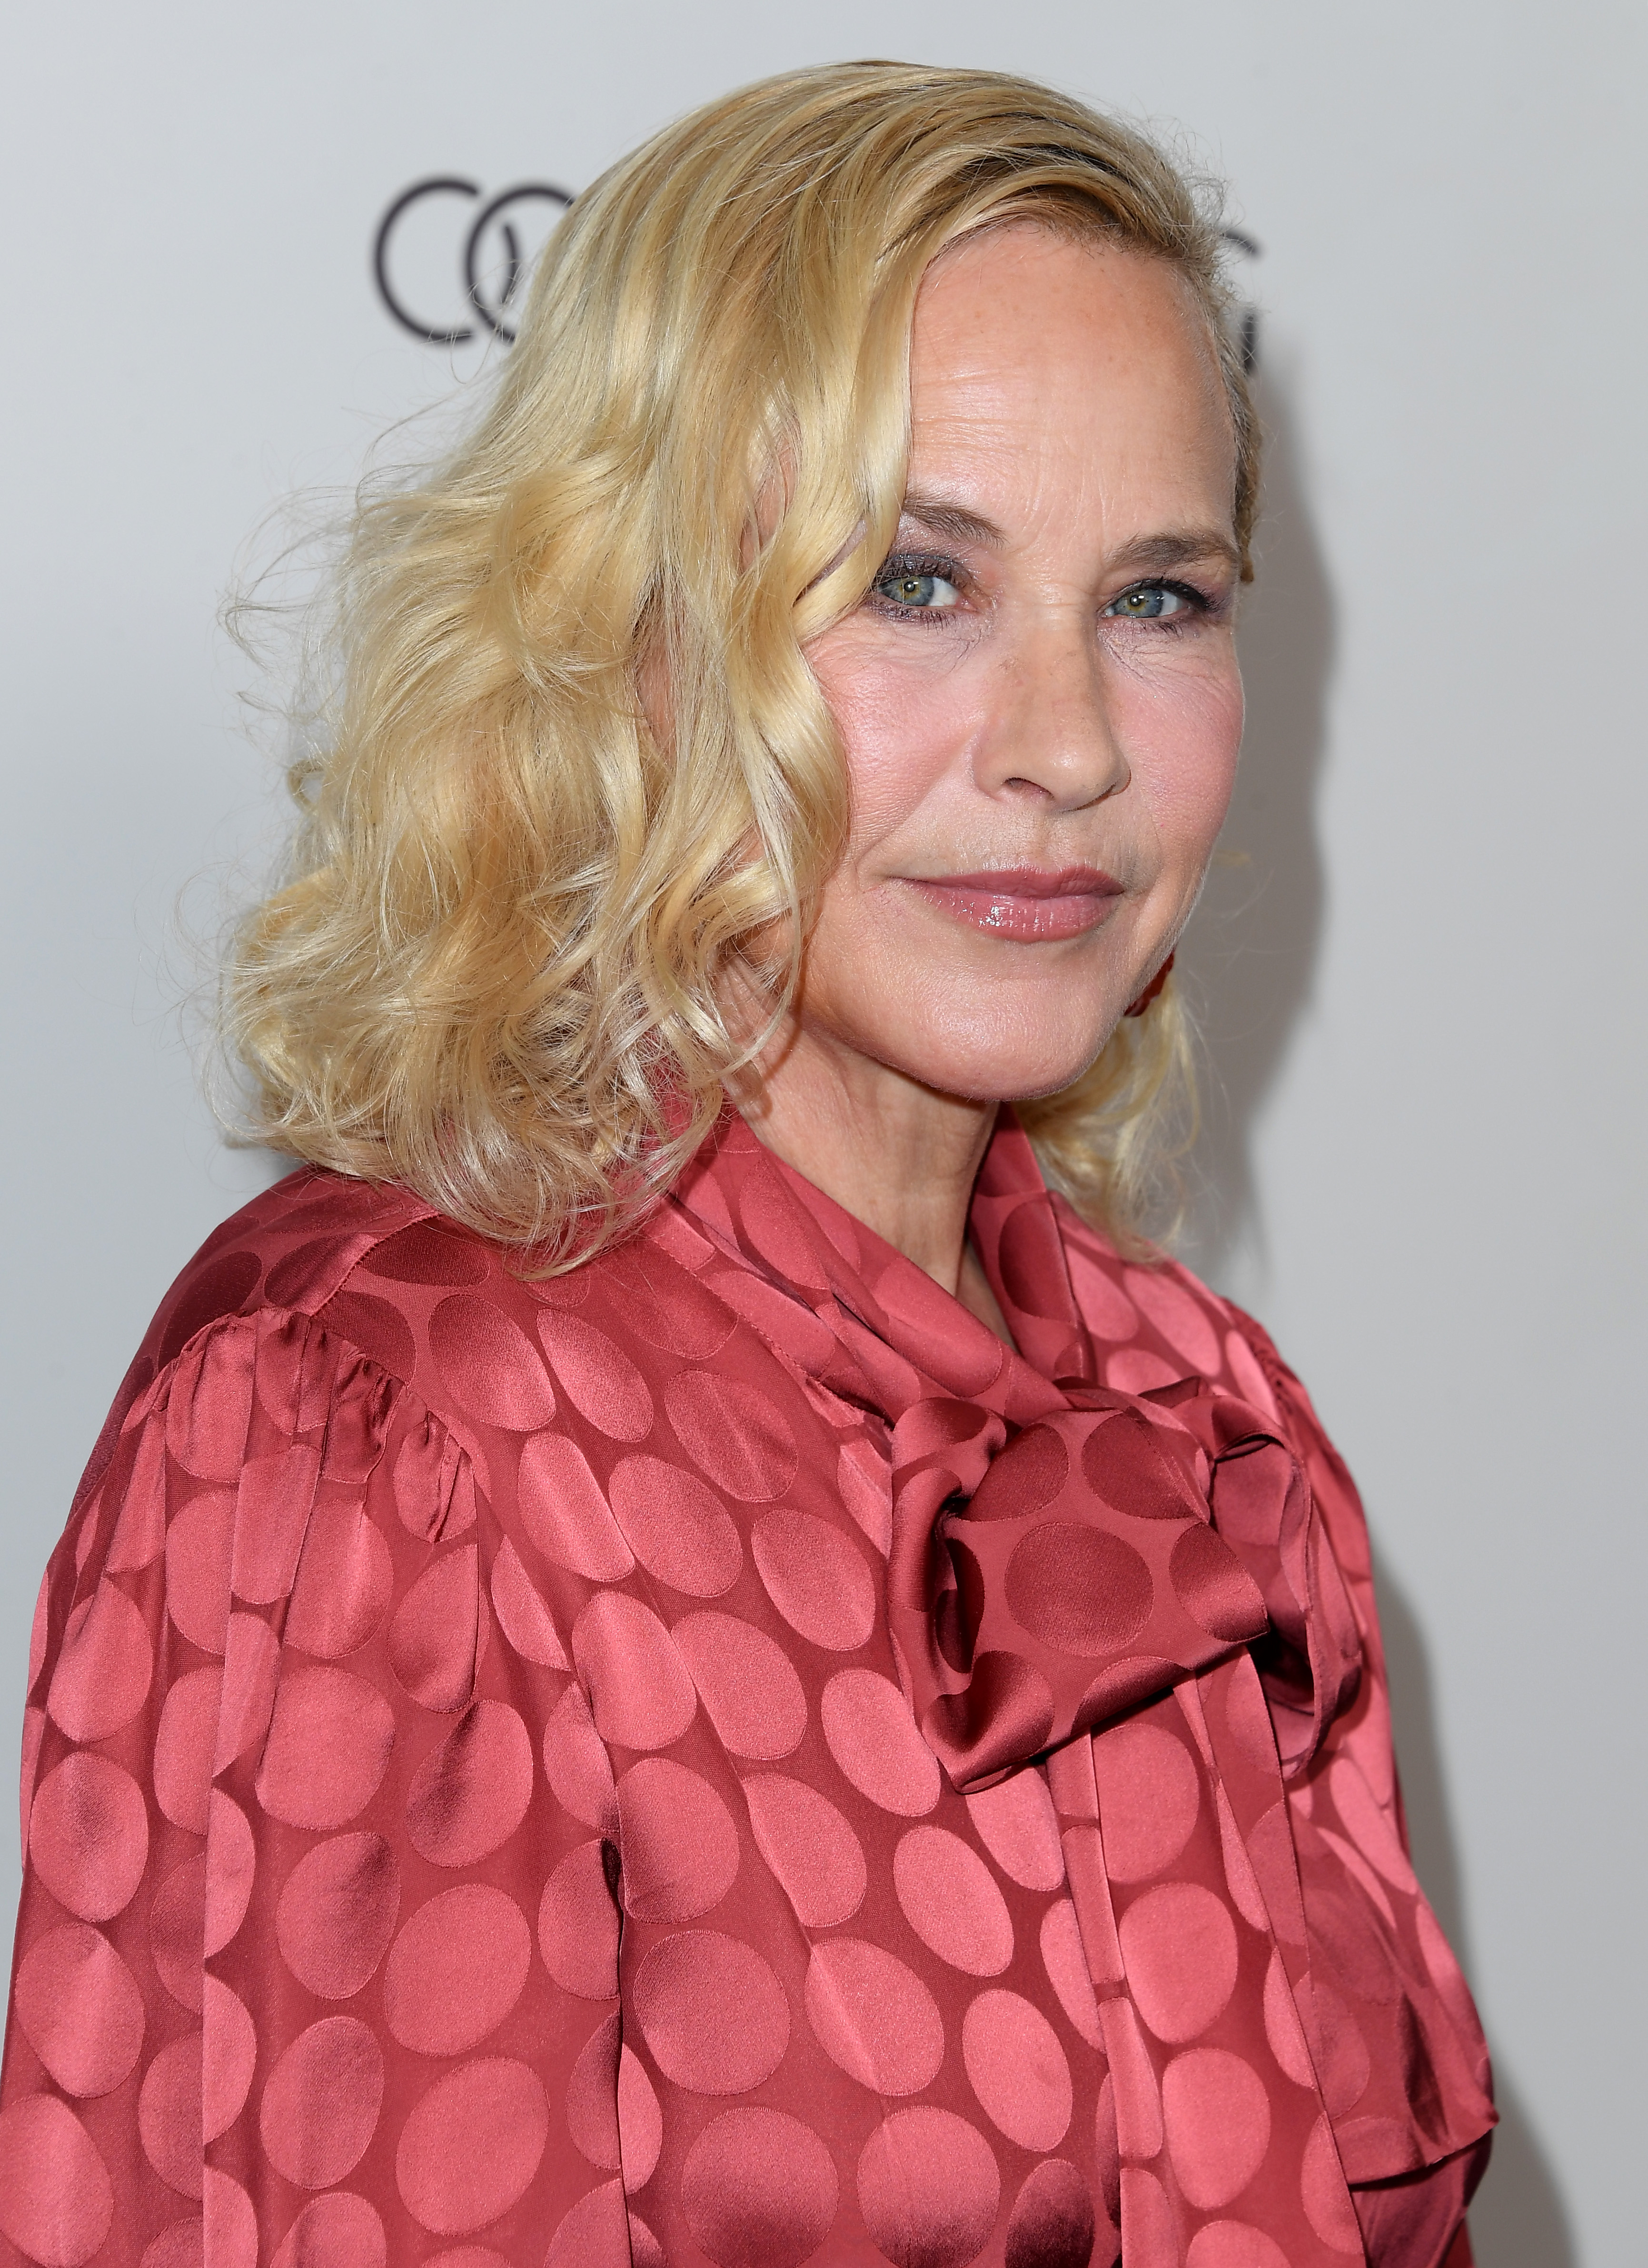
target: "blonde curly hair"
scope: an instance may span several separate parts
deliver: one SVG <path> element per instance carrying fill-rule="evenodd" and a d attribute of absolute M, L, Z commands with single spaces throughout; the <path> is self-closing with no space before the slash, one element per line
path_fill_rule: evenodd
<path fill-rule="evenodd" d="M 1041 85 L 997 74 L 872 63 L 798 70 L 738 92 L 662 131 L 578 198 L 541 257 L 519 336 L 468 437 L 421 478 L 361 495 L 333 594 L 336 690 L 290 782 L 301 814 L 285 883 L 239 924 L 224 972 L 224 1028 L 250 1078 L 250 1138 L 354 1175 L 406 1182 L 448 1214 L 563 1267 L 624 1233 L 691 1155 L 753 1049 L 724 1020 L 726 972 L 754 932 L 788 921 L 789 960 L 763 976 L 775 1018 L 793 995 L 811 909 L 843 843 L 847 792 L 841 748 L 805 649 L 869 589 L 897 525 L 909 447 L 909 346 L 916 292 L 932 258 L 966 232 L 1022 219 L 1169 261 L 1188 278 L 1218 342 L 1239 452 L 1234 524 L 1245 554 L 1255 506 L 1257 445 L 1211 199 L 1139 135 Z M 1188 1092 L 1186 1018 L 1171 983 L 1144 1016 L 1124 1021 L 1073 1086 L 1020 1108 L 1049 1176 L 1095 1221 L 1124 1233 L 1137 1219 L 1175 1098 Z M 666 753 L 647 728 L 637 685 L 650 665 L 667 671 L 673 730 Z"/>

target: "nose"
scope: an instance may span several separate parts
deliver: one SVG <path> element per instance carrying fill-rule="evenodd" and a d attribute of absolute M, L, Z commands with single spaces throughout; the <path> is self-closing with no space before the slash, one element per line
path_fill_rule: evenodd
<path fill-rule="evenodd" d="M 1050 607 L 1020 626 L 1010 649 L 1000 653 L 990 710 L 975 743 L 975 776 L 985 792 L 1031 799 L 1056 811 L 1078 811 L 1123 790 L 1132 777 L 1106 696 L 1100 648 L 1090 609 L 1075 604 Z"/>

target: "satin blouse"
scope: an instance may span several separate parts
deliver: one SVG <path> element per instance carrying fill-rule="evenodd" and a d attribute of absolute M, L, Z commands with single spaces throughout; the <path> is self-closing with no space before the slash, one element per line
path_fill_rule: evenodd
<path fill-rule="evenodd" d="M 1128 1263 L 1045 1188 L 1025 1135 L 1004 1116 L 979 1179 L 970 1230 L 1014 1347 L 727 1118 L 640 1233 L 570 1275 L 542 1280 L 406 1192 L 303 1170 L 218 1230 L 164 1302 L 113 1410 L 41 1590 L 31 1654 L 21 1809 L 26 1865 L 0 2096 L 0 2229 L 11 2259 L 152 2268 L 1431 2268 L 1453 2236 L 1382 2240 L 1377 2202 L 1464 2162 L 1493 2122 L 1485 2049 L 1468 1991 L 1409 1864 L 1362 1510 L 1303 1390 L 1258 1326 L 1171 1263 Z"/>

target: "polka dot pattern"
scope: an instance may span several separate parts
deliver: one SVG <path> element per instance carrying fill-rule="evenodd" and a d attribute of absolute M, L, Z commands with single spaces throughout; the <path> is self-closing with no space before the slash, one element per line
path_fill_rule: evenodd
<path fill-rule="evenodd" d="M 861 1551 L 839 1528 L 810 1513 L 790 1511 L 765 1513 L 752 1525 L 752 1551 L 764 1587 L 784 1621 L 805 1639 L 832 1652 L 854 1652 L 868 1639 L 875 1621 L 877 1587 Z"/>
<path fill-rule="evenodd" d="M 615 1997 L 619 1990 L 618 1957 L 622 1926 L 607 1872 L 607 1853 L 616 1864 L 615 1846 L 592 1840 L 579 1845 L 559 1862 L 546 1883 L 538 1912 L 538 1942 L 544 1966 L 560 1987 L 581 1998 L 596 1999 Z"/>
<path fill-rule="evenodd" d="M 354 1653 L 370 1639 L 385 1618 L 394 1586 L 394 1564 L 386 1541 L 355 1503 L 343 1502 L 319 1507 L 305 1541 L 284 1633 L 286 1642 L 305 1653 L 337 1660 Z"/>
<path fill-rule="evenodd" d="M 981 1172 L 971 1227 L 1017 1352 L 728 1121 L 640 1235 L 565 1278 L 525 1282 L 504 1255 L 398 1194 L 299 1172 L 228 1224 L 164 1309 L 115 1415 L 111 1450 L 48 1575 L 30 1655 L 26 1868 L 0 2126 L 0 2237 L 20 2259 L 77 2267 L 119 2242 L 140 2267 L 586 2268 L 585 2264 L 1056 2268 L 1343 2268 L 1361 2240 L 1349 2189 L 1472 2144 L 1488 2121 L 1469 1996 L 1407 1865 L 1389 1752 L 1359 1512 L 1301 1396 L 1261 1331 L 1173 1268 L 1122 1262 L 1045 1192 L 1010 1122 Z"/>
<path fill-rule="evenodd" d="M 256 2059 L 256 2037 L 252 2018 L 239 1997 L 218 1979 L 209 1975 L 203 1979 L 201 2093 L 202 2132 L 208 2144 L 230 2128 L 239 2117 L 251 2087 Z"/>
<path fill-rule="evenodd" d="M 122 2083 L 137 2062 L 146 2025 L 142 1992 L 128 1965 L 103 1935 L 85 1925 L 66 1925 L 39 1938 L 18 1963 L 12 1996 L 17 2020 L 26 2037 L 55 2083 L 69 2096 L 101 2096 Z"/>
<path fill-rule="evenodd" d="M 464 2063 L 435 2082 L 414 2109 L 402 2128 L 395 2161 L 395 2179 L 401 2198 L 420 2228 L 438 2235 L 468 2235 L 486 2226 L 519 2202 L 531 2186 L 543 2156 L 548 2135 L 548 2111 L 541 2080 L 526 2063 L 504 2058 L 485 2058 Z"/>
<path fill-rule="evenodd" d="M 901 2096 L 919 2092 L 931 2082 L 945 2056 L 944 2024 L 936 1997 L 913 1969 L 881 1947 L 858 1939 L 837 1935 L 814 1946 L 806 1977 L 804 2004 L 814 2036 L 832 2060 L 864 2088 L 879 2095 Z"/>
<path fill-rule="evenodd" d="M 1069 2160 L 1046 2159 L 1028 2175 L 1013 2205 L 1005 2235 L 1004 2268 L 1090 2268 L 1096 2231 L 1094 2200 L 1082 2175 Z"/>
<path fill-rule="evenodd" d="M 841 1671 L 824 1687 L 820 1712 L 829 1751 L 847 1780 L 879 1809 L 904 1817 L 919 1817 L 931 1812 L 938 1800 L 941 1785 L 938 1764 L 916 1727 L 899 1687 L 881 1673 L 867 1669 Z"/>
<path fill-rule="evenodd" d="M 347 2191 L 333 2191 L 303 2206 L 275 2257 L 271 2268 L 386 2268 L 387 2242 L 382 2217 L 366 2199 Z"/>
<path fill-rule="evenodd" d="M 966 1801 L 969 1820 L 993 1861 L 1013 1882 L 1031 1890 L 1056 1890 L 1064 1880 L 1064 1864 L 1057 1818 L 1043 1774 L 1021 1770 L 991 1786 L 968 1793 Z"/>
<path fill-rule="evenodd" d="M 997 2217 L 1002 2180 L 995 2153 L 975 2125 L 943 2108 L 924 2106 L 897 2111 L 872 2133 L 857 2161 L 856 2183 L 860 2208 L 872 2240 L 894 2268 L 962 2268 L 981 2254 Z"/>
<path fill-rule="evenodd" d="M 864 1846 L 850 1823 L 828 1798 L 805 1782 L 775 1772 L 747 1778 L 742 1787 L 756 1845 L 788 1897 L 798 1920 L 807 1928 L 826 1928 L 850 1918 L 864 1901 L 869 1875 Z"/>
<path fill-rule="evenodd" d="M 1069 1898 L 1062 1898 L 1048 1905 L 1043 1914 L 1040 1933 L 1040 1949 L 1046 1971 L 1068 2021 L 1084 2041 L 1095 2049 L 1103 2047 L 1103 2036 L 1097 1999 L 1075 1906 Z"/>
<path fill-rule="evenodd" d="M 412 1778 L 406 1801 L 406 1831 L 422 1856 L 442 1867 L 458 1867 L 474 1865 L 505 1844 L 521 1824 L 530 1800 L 534 1770 L 531 1741 L 519 1712 L 505 1702 L 482 1697 L 473 1704 L 438 1747 L 425 1757 Z"/>
<path fill-rule="evenodd" d="M 445 2058 L 467 2052 L 496 2031 L 519 1999 L 532 1959 L 533 1933 L 519 1905 L 495 1886 L 478 1882 L 460 1885 L 429 1900 L 404 1924 L 390 1953 L 384 1981 L 385 2021 L 397 2042 L 423 2054 Z"/>
<path fill-rule="evenodd" d="M 281 1679 L 256 1779 L 256 1797 L 265 1813 L 293 1827 L 321 1830 L 342 1827 L 359 1814 L 380 1785 L 395 1738 L 394 1712 L 386 1697 L 358 1675 L 338 1668 L 294 1668 Z M 190 1689 L 180 1680 L 167 1700 Z M 202 1784 L 201 1826 L 204 1827 L 204 1778 Z"/>
<path fill-rule="evenodd" d="M 666 1407 L 679 1441 L 705 1477 L 728 1497 L 742 1503 L 767 1503 L 783 1493 L 795 1476 L 798 1454 L 792 1428 L 769 1395 L 748 1382 L 703 1371 L 679 1372 L 666 1392 Z"/>
<path fill-rule="evenodd" d="M 1250 2064 L 1223 2048 L 1197 2048 L 1174 2058 L 1163 2073 L 1162 2104 L 1169 2152 L 1183 2192 L 1192 2204 L 1204 2210 L 1229 2205 L 1247 2188 L 1265 2158 L 1272 2121 L 1265 2088 Z"/>
<path fill-rule="evenodd" d="M 686 1665 L 659 1617 L 640 1600 L 623 1593 L 605 1589 L 594 1594 L 573 1626 L 570 1649 L 582 1682 L 589 1692 L 594 1725 L 602 1740 L 619 1748 L 644 1750 L 669 1747 L 685 1733 L 696 1708 L 695 1689 Z"/>
<path fill-rule="evenodd" d="M 557 1433 L 536 1433 L 521 1447 L 518 1480 L 524 1527 L 537 1551 L 548 1562 L 593 1582 L 622 1580 L 632 1570 L 636 1558 L 578 1443 Z"/>
<path fill-rule="evenodd" d="M 537 1351 L 516 1320 L 494 1301 L 473 1294 L 458 1292 L 440 1301 L 428 1319 L 428 1342 L 431 1366 L 457 1405 L 470 1417 L 508 1432 L 525 1432 L 553 1423 L 556 1410 L 555 1390 Z"/>
<path fill-rule="evenodd" d="M 264 2149 L 275 2169 L 299 2187 L 316 2191 L 342 2181 L 360 2161 L 376 2127 L 384 2084 L 384 2057 L 377 2037 L 359 2019 L 342 2016 L 322 2019 L 302 2032 L 282 2054 L 263 2088 L 258 2122 Z"/>
<path fill-rule="evenodd" d="M 1130 1721 L 1117 1725 L 1093 1750 L 1100 1815 L 1103 1821 L 1105 1864 L 1113 1881 L 1131 1883 L 1160 1876 L 1177 1860 L 1194 1829 L 1201 1800 L 1200 1778 L 1192 1753 L 1173 1733 L 1153 1722 Z"/>
<path fill-rule="evenodd" d="M 784 2112 L 754 2108 L 725 2112 L 703 2131 L 689 2151 L 682 2170 L 683 2215 L 697 2242 L 719 2268 L 797 2268 L 818 2250 L 835 2220 L 838 2180 L 830 2152 L 813 2128 Z"/>
<path fill-rule="evenodd" d="M 575 1682 L 567 1683 L 546 1725 L 541 1746 L 545 1776 L 558 1804 L 571 1818 L 589 1827 L 616 1830 L 617 1821 L 616 1787 L 609 1756 L 595 1725 L 583 1689 Z"/>
<path fill-rule="evenodd" d="M 618 1782 L 619 1838 L 623 1858 L 622 1896 L 625 1911 L 637 1920 L 683 1923 L 718 1905 L 733 1884 L 740 1859 L 738 1831 L 727 1806 L 709 1783 L 688 1768 L 664 1757 L 647 1757 L 629 1769 Z"/>
<path fill-rule="evenodd" d="M 1236 1982 L 1240 1955 L 1235 1926 L 1225 1904 L 1213 1891 L 1196 1882 L 1180 1881 L 1154 1886 L 1128 1905 L 1119 1926 L 1122 1954 L 1135 2004 L 1149 2027 L 1161 2040 L 1176 2043 L 1193 2039 L 1204 2033 L 1226 2006 Z"/>
<path fill-rule="evenodd" d="M 355 1833 L 338 1836 L 313 1846 L 293 1867 L 282 1890 L 276 1911 L 276 1937 L 287 1967 L 317 1998 L 350 1999 L 377 1970 L 394 1931 L 401 1895 L 399 1863 L 390 1845 L 379 1835 Z"/>
<path fill-rule="evenodd" d="M 44 2094 L 24 2096 L 0 2110 L 0 2229 L 26 2256 L 47 2268 L 77 2268 L 101 2248 L 114 2217 L 114 2195 L 109 2176 L 96 2146 L 74 2112 L 59 2099 Z"/>
<path fill-rule="evenodd" d="M 636 1971 L 632 1995 L 636 2016 L 653 2059 L 666 2079 L 695 2094 L 717 2095 L 746 2093 L 772 2074 L 785 2054 L 791 2027 L 790 2006 L 782 1984 L 767 1961 L 747 1944 L 721 1932 L 695 1931 L 666 1937 L 651 1946 Z"/>
<path fill-rule="evenodd" d="M 652 1396 L 637 1366 L 610 1336 L 578 1317 L 546 1308 L 538 1316 L 538 1331 L 561 1386 L 581 1416 L 609 1438 L 626 1442 L 643 1440 L 651 1430 L 653 1413 Z"/>
<path fill-rule="evenodd" d="M 974 2092 L 997 2128 L 1025 2149 L 1047 2152 L 1057 2148 L 1069 2126 L 1073 2103 L 1073 2088 L 1067 2058 L 1049 2021 L 1028 1999 L 1012 1992 L 998 1989 L 982 1992 L 968 2007 L 963 2027 L 963 2060 Z"/>
<path fill-rule="evenodd" d="M 168 1616 L 174 1629 L 201 1652 L 221 1656 L 224 1649 L 229 1610 L 229 1589 L 236 1506 L 232 1492 L 221 1489 L 197 1495 L 174 1515 L 166 1533 L 166 1594 Z"/>
<path fill-rule="evenodd" d="M 804 1736 L 807 1719 L 807 1699 L 797 1670 L 773 1636 L 735 1616 L 706 1609 L 683 1617 L 671 1633 L 676 1653 L 685 1663 L 721 1743 L 735 1756 L 773 1762 L 791 1754 Z"/>
<path fill-rule="evenodd" d="M 152 1674 L 152 1651 L 141 1612 L 126 1593 L 107 1580 L 70 1615 L 47 1697 L 47 1713 L 70 1740 L 85 1742 L 99 1741 L 129 1722 L 144 1703 Z"/>
<path fill-rule="evenodd" d="M 143 1877 L 151 1845 L 143 1793 L 130 1773 L 107 1756 L 73 1749 L 39 1780 L 31 1810 L 27 1845 L 30 1867 L 59 1904 L 84 1920 L 99 1922 L 110 1920 L 128 1907 Z"/>
<path fill-rule="evenodd" d="M 407 1693 L 423 1708 L 445 1714 L 463 1708 L 473 1696 L 479 1635 L 475 1612 L 478 1597 L 476 1547 L 470 1543 L 438 1559 L 410 1587 L 396 1609 L 389 1633 L 389 1659 L 396 1678 Z"/>
<path fill-rule="evenodd" d="M 947 1828 L 924 1827 L 913 1829 L 901 1838 L 894 1853 L 894 1883 L 900 1904 L 915 1933 L 940 1960 L 973 1977 L 994 1977 L 1006 1969 L 1012 1957 L 1014 1942 L 1012 1918 L 1005 1900 L 987 1865 L 968 1843 Z"/>
<path fill-rule="evenodd" d="M 655 1457 L 636 1455 L 620 1460 L 607 1483 L 612 1509 L 627 1543 L 641 1565 L 661 1583 L 697 1598 L 716 1598 L 725 1593 L 738 1578 L 744 1559 L 738 1528 L 710 1486 L 682 1469 Z"/>
<path fill-rule="evenodd" d="M 617 2082 L 621 2043 L 620 2021 L 615 2013 L 600 2024 L 576 2057 L 567 2079 L 564 2106 L 566 2127 L 576 2148 L 595 2167 L 617 2172 L 623 2162 L 617 2119 Z"/>
<path fill-rule="evenodd" d="M 182 2196 L 200 2198 L 202 2178 L 197 2141 L 202 2132 L 202 2034 L 198 2029 L 173 2041 L 153 2057 L 144 2073 L 137 2104 L 138 2138 L 150 2166 L 169 2187 Z"/>

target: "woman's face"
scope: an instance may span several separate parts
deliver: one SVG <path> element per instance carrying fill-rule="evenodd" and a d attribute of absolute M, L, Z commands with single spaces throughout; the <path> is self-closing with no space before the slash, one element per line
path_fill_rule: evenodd
<path fill-rule="evenodd" d="M 912 445 L 905 510 L 892 553 L 866 600 L 808 650 L 844 745 L 851 789 L 850 838 L 809 943 L 798 1012 L 803 1033 L 953 1095 L 1001 1101 L 1051 1093 L 1081 1074 L 1172 945 L 1192 907 L 1232 790 L 1243 712 L 1232 622 L 1239 566 L 1232 526 L 1234 439 L 1213 350 L 1186 286 L 1167 265 L 1019 226 L 963 244 L 933 265 L 919 294 L 912 340 Z"/>

